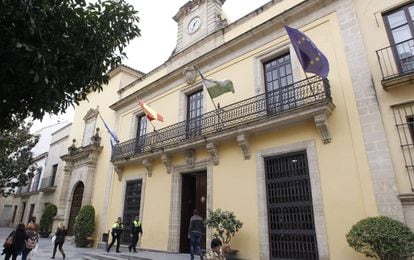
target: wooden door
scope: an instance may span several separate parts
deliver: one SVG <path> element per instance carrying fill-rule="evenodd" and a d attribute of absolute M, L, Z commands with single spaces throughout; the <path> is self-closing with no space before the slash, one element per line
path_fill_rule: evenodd
<path fill-rule="evenodd" d="M 81 209 L 83 196 L 84 189 L 84 185 L 82 182 L 78 183 L 74 191 L 72 201 L 70 212 L 69 220 L 68 223 L 68 227 L 67 232 L 68 230 L 68 235 L 73 235 L 73 230 L 76 218 L 79 213 L 80 209 Z"/>
<path fill-rule="evenodd" d="M 193 214 L 193 210 L 196 209 L 198 210 L 200 216 L 204 219 L 206 219 L 206 214 L 207 184 L 207 176 L 205 171 L 198 172 L 187 174 L 182 174 L 182 186 L 181 217 L 180 240 L 180 253 L 190 253 L 190 241 L 188 238 L 188 230 L 190 219 Z M 202 245 L 202 250 L 206 250 L 206 229 L 203 230 Z"/>

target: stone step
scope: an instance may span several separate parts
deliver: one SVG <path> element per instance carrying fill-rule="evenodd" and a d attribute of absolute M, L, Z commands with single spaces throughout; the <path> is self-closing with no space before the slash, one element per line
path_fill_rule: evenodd
<path fill-rule="evenodd" d="M 103 252 L 101 253 L 85 253 L 83 257 L 83 259 L 88 260 L 150 260 L 152 259 L 131 255 L 132 254 L 114 253 L 109 253 Z"/>

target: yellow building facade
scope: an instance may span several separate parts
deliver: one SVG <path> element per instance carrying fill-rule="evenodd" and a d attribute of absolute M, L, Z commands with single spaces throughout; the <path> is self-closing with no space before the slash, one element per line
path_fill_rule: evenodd
<path fill-rule="evenodd" d="M 412 104 L 413 87 L 401 86 L 390 90 L 385 87 L 376 52 L 390 44 L 383 18 L 405 4 L 395 5 L 395 1 L 333 1 L 272 1 L 229 25 L 222 10 L 223 1 L 193 0 L 182 6 L 173 18 L 178 24 L 176 49 L 166 62 L 147 74 L 122 66 L 110 72 L 110 80 L 101 92 L 88 95 L 88 102 L 82 102 L 76 109 L 70 136 L 74 146 L 62 158 L 65 162 L 67 198 L 61 213 L 68 222 L 72 221 L 80 205 L 91 204 L 95 207 L 97 224 L 95 239 L 102 242 L 102 234 L 108 232 L 117 217 L 122 217 L 128 226 L 137 215 L 143 224 L 144 234 L 138 244 L 143 249 L 186 253 L 189 249 L 187 236 L 189 219 L 194 208 L 205 218 L 208 210 L 222 209 L 234 212 L 244 225 L 231 241 L 231 247 L 239 250 L 238 257 L 242 259 L 365 259 L 347 245 L 345 235 L 357 221 L 370 216 L 385 215 L 414 225 L 409 203 L 412 193 L 404 155 L 394 120 L 395 106 Z M 327 79 L 304 72 L 284 28 L 285 24 L 298 29 L 307 35 L 326 56 L 331 70 Z M 207 79 L 233 81 L 235 93 L 227 93 L 211 100 L 198 71 Z M 164 122 L 155 121 L 149 122 L 136 98 L 143 101 L 164 117 Z M 102 118 L 121 141 L 112 149 Z M 209 246 L 211 234 L 207 229 L 203 244 Z M 409 134 L 410 124 L 405 122 Z"/>

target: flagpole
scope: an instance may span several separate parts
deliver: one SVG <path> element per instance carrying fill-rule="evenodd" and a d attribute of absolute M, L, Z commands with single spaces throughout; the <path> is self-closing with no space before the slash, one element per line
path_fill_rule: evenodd
<path fill-rule="evenodd" d="M 204 80 L 205 80 L 204 76 L 202 74 L 195 65 L 194 68 L 199 74 L 203 81 Z M 217 110 L 217 107 L 213 99 L 213 97 L 212 99 L 210 95 L 209 95 L 212 102 L 214 106 L 215 110 Z M 208 89 L 206 89 L 206 90 L 208 94 Z M 204 84 L 203 85 L 204 87 Z"/>
<path fill-rule="evenodd" d="M 209 94 L 210 98 L 210 99 L 212 102 L 214 106 L 215 110 L 217 113 L 218 119 L 221 124 L 224 125 L 222 118 L 220 114 L 220 110 L 217 107 L 213 99 L 210 95 L 211 94 Z M 194 68 L 199 74 L 202 79 L 202 81 L 206 80 L 205 79 L 204 77 L 197 67 L 195 65 L 193 66 Z M 207 93 L 209 93 L 208 90 L 206 86 L 205 86 Z M 203 88 L 205 84 L 203 82 L 203 86 Z"/>

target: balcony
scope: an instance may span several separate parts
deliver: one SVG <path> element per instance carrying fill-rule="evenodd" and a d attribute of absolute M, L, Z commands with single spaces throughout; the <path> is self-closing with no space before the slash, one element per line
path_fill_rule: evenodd
<path fill-rule="evenodd" d="M 197 118 L 180 122 L 131 140 L 117 144 L 113 152 L 112 161 L 117 168 L 135 161 L 142 161 L 144 165 L 148 164 L 148 159 L 154 157 L 161 156 L 163 161 L 172 153 L 206 145 L 208 150 L 214 150 L 214 143 L 234 139 L 239 143 L 246 158 L 250 156 L 246 142 L 246 138 L 249 134 L 268 131 L 306 121 L 313 120 L 320 131 L 323 143 L 330 143 L 330 137 L 327 124 L 327 118 L 335 107 L 332 101 L 328 80 L 316 76 L 311 78 L 294 83 L 283 88 L 246 99 L 204 114 Z"/>
<path fill-rule="evenodd" d="M 382 84 L 384 89 L 387 90 L 392 87 L 406 85 L 413 82 L 414 78 L 414 39 L 411 39 L 392 45 L 376 51 L 378 60 L 380 67 L 382 75 Z"/>
<path fill-rule="evenodd" d="M 56 190 L 57 186 L 55 184 L 55 176 L 50 176 L 48 177 L 42 178 L 41 183 L 41 185 L 39 191 L 44 192 L 52 192 Z"/>
<path fill-rule="evenodd" d="M 31 189 L 30 191 L 30 185 L 27 185 L 23 187 L 19 187 L 14 196 L 17 197 L 25 198 L 38 193 L 38 190 L 36 189 Z"/>

